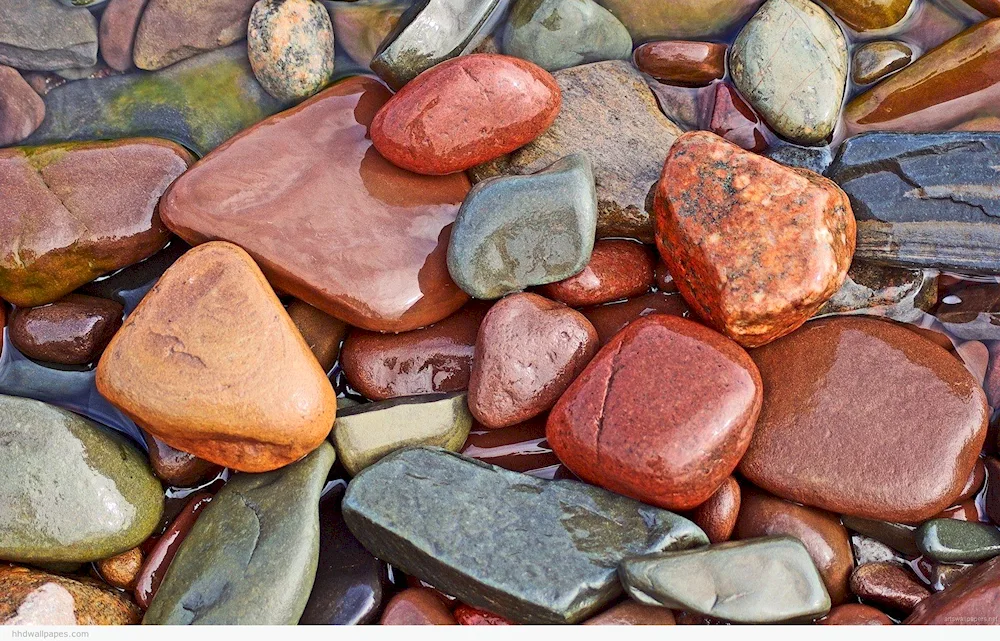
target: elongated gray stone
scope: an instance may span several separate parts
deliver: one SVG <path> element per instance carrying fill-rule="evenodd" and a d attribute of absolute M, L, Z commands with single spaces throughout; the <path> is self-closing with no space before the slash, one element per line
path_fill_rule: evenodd
<path fill-rule="evenodd" d="M 344 518 L 354 534 L 371 553 L 468 604 L 525 624 L 571 623 L 584 619 L 618 596 L 622 590 L 614 571 L 623 557 L 663 550 L 684 549 L 708 543 L 700 528 L 684 518 L 577 481 L 547 481 L 513 472 L 435 448 L 415 448 L 394 453 L 362 472 L 350 484 L 343 503 Z"/>
<path fill-rule="evenodd" d="M 98 44 L 97 21 L 87 9 L 67 7 L 54 0 L 0 0 L 0 63 L 24 70 L 54 70 L 95 65 L 97 60 Z"/>
<path fill-rule="evenodd" d="M 319 498 L 335 456 L 332 446 L 325 442 L 304 459 L 276 471 L 260 474 L 236 473 L 215 497 L 196 522 L 174 558 L 143 620 L 144 624 L 177 625 L 200 624 L 240 625 L 288 625 L 297 623 L 304 610 L 316 575 L 319 549 Z"/>
<path fill-rule="evenodd" d="M 786 536 L 779 536 L 731 542 L 693 550 L 663 554 L 656 554 L 624 559 L 619 569 L 622 582 L 628 595 L 641 603 L 683 610 L 738 623 L 774 623 L 810 620 L 829 611 L 831 602 L 822 579 L 806 549 L 798 539 Z"/>
<path fill-rule="evenodd" d="M 947 518 L 929 520 L 916 531 L 917 543 L 920 553 L 931 559 L 946 563 L 973 563 L 1000 556 L 1000 530 L 993 524 L 963 521 Z"/>

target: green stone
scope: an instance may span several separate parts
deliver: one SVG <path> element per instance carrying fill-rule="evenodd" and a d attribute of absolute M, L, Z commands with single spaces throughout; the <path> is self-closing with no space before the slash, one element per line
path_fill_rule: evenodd
<path fill-rule="evenodd" d="M 370 553 L 472 606 L 482 608 L 522 624 L 574 623 L 586 618 L 615 599 L 622 591 L 614 570 L 624 557 L 664 550 L 681 549 L 708 544 L 705 534 L 687 519 L 580 482 L 567 480 L 548 481 L 516 473 L 436 448 L 412 448 L 389 455 L 353 479 L 343 501 L 344 516 L 351 530 Z"/>
<path fill-rule="evenodd" d="M 842 522 L 848 529 L 878 541 L 905 555 L 916 556 L 920 554 L 917 545 L 914 526 L 910 525 L 874 520 L 851 516 L 843 515 Z"/>
<path fill-rule="evenodd" d="M 427 445 L 457 451 L 463 446 L 469 434 L 473 420 L 468 408 L 465 393 L 412 396 L 339 409 L 331 437 L 336 449 L 338 460 L 352 477 L 390 453 L 411 446 Z"/>
<path fill-rule="evenodd" d="M 157 527 L 163 511 L 163 488 L 153 473 L 145 456 L 124 437 L 72 413 L 35 400 L 0 395 L 0 560 L 48 565 L 63 565 L 98 560 L 119 554 L 142 543 Z"/>
<path fill-rule="evenodd" d="M 622 562 L 619 572 L 627 594 L 641 603 L 683 610 L 737 623 L 770 623 L 806 621 L 826 614 L 832 605 L 822 578 L 804 545 L 797 539 L 785 535 L 731 542 L 693 550 L 628 558 Z"/>
<path fill-rule="evenodd" d="M 926 557 L 944 563 L 970 563 L 987 560 L 1000 555 L 1000 531 L 992 524 L 962 521 L 954 519 L 943 518 L 927 521 L 916 531 L 918 550 Z"/>
<path fill-rule="evenodd" d="M 304 610 L 316 575 L 319 547 L 318 506 L 321 492 L 335 457 L 333 447 L 325 442 L 304 459 L 281 469 L 261 474 L 236 473 L 204 510 L 177 553 L 143 620 L 145 624 L 289 625 L 297 623 Z"/>

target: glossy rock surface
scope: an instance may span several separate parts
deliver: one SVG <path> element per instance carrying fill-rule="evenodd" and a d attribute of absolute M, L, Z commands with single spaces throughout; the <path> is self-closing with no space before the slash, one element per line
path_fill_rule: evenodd
<path fill-rule="evenodd" d="M 582 311 L 597 331 L 601 345 L 605 345 L 620 331 L 633 321 L 654 314 L 666 314 L 682 317 L 690 317 L 690 312 L 682 296 L 676 293 L 655 292 L 635 297 L 622 302 L 591 307 Z"/>
<path fill-rule="evenodd" d="M 987 562 L 966 573 L 947 589 L 922 601 L 904 623 L 914 625 L 980 624 L 985 625 L 997 625 L 997 605 L 1000 601 L 1000 557 Z"/>
<path fill-rule="evenodd" d="M 165 529 L 147 555 L 136 581 L 134 595 L 137 603 L 144 609 L 148 609 L 150 602 L 155 595 L 181 545 L 205 507 L 211 502 L 212 496 L 205 492 L 197 492 L 189 497 L 188 501 L 178 514 Z"/>
<path fill-rule="evenodd" d="M 725 73 L 727 46 L 719 43 L 680 41 L 662 41 L 644 44 L 635 51 L 635 63 L 640 70 L 663 82 L 685 86 L 703 86 L 723 77 Z"/>
<path fill-rule="evenodd" d="M 865 44 L 855 50 L 853 54 L 852 71 L 852 78 L 856 84 L 868 84 L 873 83 L 894 72 L 905 67 L 910 63 L 914 56 L 912 49 L 906 43 L 891 41 L 880 41 Z"/>
<path fill-rule="evenodd" d="M 653 283 L 655 262 L 655 253 L 642 244 L 625 240 L 600 240 L 595 243 L 588 265 L 579 273 L 565 280 L 538 288 L 538 293 L 572 307 L 592 306 L 635 297 L 649 291 Z"/>
<path fill-rule="evenodd" d="M 931 519 L 921 526 L 916 533 L 918 548 L 926 558 L 948 563 L 968 563 L 986 560 L 1000 555 L 1000 531 L 992 524 L 971 522 L 948 518 Z"/>
<path fill-rule="evenodd" d="M 736 526 L 741 507 L 742 493 L 739 485 L 735 478 L 729 476 L 707 500 L 690 513 L 690 517 L 707 535 L 711 543 L 720 543 L 729 540 Z"/>
<path fill-rule="evenodd" d="M 96 361 L 117 330 L 121 327 L 123 306 L 117 302 L 78 294 L 71 294 L 50 305 L 32 308 L 18 308 L 11 315 L 9 323 L 9 335 L 12 342 L 24 355 L 36 360 L 69 365 L 82 365 Z"/>
<path fill-rule="evenodd" d="M 848 24 L 851 28 L 861 32 L 865 31 L 883 29 L 893 26 L 905 17 L 911 5 L 913 0 L 827 0 L 827 4 L 835 15 Z"/>

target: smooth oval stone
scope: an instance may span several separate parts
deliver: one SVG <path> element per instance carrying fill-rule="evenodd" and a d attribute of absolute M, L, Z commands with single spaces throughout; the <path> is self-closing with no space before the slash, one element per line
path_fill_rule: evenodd
<path fill-rule="evenodd" d="M 24 70 L 53 70 L 94 65 L 97 59 L 97 21 L 87 9 L 66 7 L 54 0 L 3 0 L 0 7 L 3 19 L 0 23 L 0 63 Z"/>
<path fill-rule="evenodd" d="M 623 22 L 637 42 L 660 39 L 692 39 L 723 35 L 736 25 L 742 23 L 760 4 L 761 0 L 672 0 L 665 2 L 661 0 L 597 0 Z"/>
<path fill-rule="evenodd" d="M 255 0 L 211 0 L 209 7 L 195 0 L 148 0 L 136 33 L 134 47 L 134 62 L 138 68 L 148 70 L 158 70 L 195 55 L 229 45 L 246 37 L 248 21 Z"/>
<path fill-rule="evenodd" d="M 815 317 L 843 314 L 861 314 L 882 316 L 902 322 L 919 322 L 925 312 L 930 312 L 938 302 L 938 273 L 933 270 L 915 270 L 885 265 L 863 260 L 853 260 L 844 284 L 817 312 Z"/>
<path fill-rule="evenodd" d="M 794 334 L 752 352 L 764 383 L 764 404 L 749 447 L 739 469 L 754 484 L 782 498 L 844 514 L 886 521 L 917 522 L 930 518 L 954 502 L 973 469 L 986 434 L 988 409 L 982 389 L 960 362 L 934 343 L 916 338 L 910 330 L 885 321 L 845 317 L 811 322 Z"/>
<path fill-rule="evenodd" d="M 17 349 L 30 358 L 46 362 L 70 365 L 83 365 L 96 361 L 122 323 L 123 305 L 114 301 L 77 294 L 71 294 L 56 302 L 42 307 L 15 309 L 11 315 L 8 333 L 11 341 Z"/>
<path fill-rule="evenodd" d="M 149 433 L 144 432 L 145 441 L 148 447 L 148 453 L 151 465 L 157 477 L 169 485 L 176 487 L 195 487 L 216 477 L 223 469 L 219 466 L 172 447 Z"/>
<path fill-rule="evenodd" d="M 889 41 L 867 43 L 857 48 L 853 53 L 852 72 L 852 79 L 857 84 L 871 84 L 909 65 L 914 56 L 911 48 L 903 42 Z"/>
<path fill-rule="evenodd" d="M 582 311 L 597 330 L 601 346 L 605 345 L 624 328 L 634 321 L 652 314 L 666 314 L 681 317 L 690 317 L 690 312 L 681 295 L 674 293 L 656 292 L 635 297 L 623 302 L 592 307 Z"/>
<path fill-rule="evenodd" d="M 144 558 L 141 549 L 137 547 L 120 554 L 96 562 L 94 566 L 101 578 L 111 586 L 130 592 L 134 589 L 137 578 L 142 566 Z"/>
<path fill-rule="evenodd" d="M 36 570 L 2 564 L 0 568 L 0 625 L 17 626 L 134 625 L 141 619 L 141 611 L 126 597 L 119 592 L 88 579 L 80 580 L 46 573 Z"/>
<path fill-rule="evenodd" d="M 289 316 L 300 332 L 323 370 L 329 372 L 337 361 L 343 339 L 347 331 L 347 327 L 345 323 L 301 301 L 295 300 L 286 308 Z"/>
<path fill-rule="evenodd" d="M 672 84 L 695 87 L 707 85 L 713 81 L 722 78 L 725 74 L 727 46 L 722 43 L 682 41 L 659 41 L 645 44 L 636 49 L 634 56 L 635 63 L 639 70 L 652 76 L 658 80 Z"/>
<path fill-rule="evenodd" d="M 470 605 L 484 608 L 518 623 L 573 623 L 589 617 L 621 593 L 614 569 L 623 557 L 668 549 L 681 549 L 708 543 L 703 533 L 686 519 L 575 481 L 546 481 L 515 473 L 438 449 L 418 448 L 399 451 L 364 471 L 351 482 L 343 503 L 345 521 L 367 550 L 395 566 L 430 583 Z M 539 581 L 537 568 L 553 568 Z"/>
<path fill-rule="evenodd" d="M 371 124 L 371 140 L 377 150 L 395 165 L 421 174 L 442 175 L 466 170 L 515 150 L 537 138 L 556 119 L 561 103 L 559 88 L 550 74 L 532 63 L 511 57 L 492 54 L 475 54 L 444 62 L 420 76 L 395 95 L 379 110 Z"/>
<path fill-rule="evenodd" d="M 889 562 L 860 564 L 851 575 L 850 582 L 851 591 L 857 596 L 866 601 L 886 608 L 893 612 L 905 615 L 910 613 L 920 602 L 930 596 L 930 591 L 919 581 L 914 573 L 899 565 Z"/>
<path fill-rule="evenodd" d="M 110 0 L 101 15 L 98 40 L 101 57 L 108 66 L 115 70 L 125 72 L 133 67 L 133 48 L 136 31 L 141 17 L 148 0 Z"/>
<path fill-rule="evenodd" d="M 997 604 L 1000 600 L 1000 557 L 980 565 L 965 573 L 948 588 L 921 601 L 904 623 L 910 625 L 982 624 L 989 625 L 997 625 Z"/>
<path fill-rule="evenodd" d="M 628 58 L 632 52 L 632 39 L 624 25 L 608 11 L 592 0 L 519 0 L 512 10 L 502 34 L 502 49 L 504 53 L 530 61 L 549 71 L 553 71 L 599 61 Z"/>
<path fill-rule="evenodd" d="M 547 443 L 545 431 L 545 416 L 537 417 L 519 425 L 493 430 L 475 424 L 460 453 L 466 456 L 509 470 L 547 479 L 573 477 L 559 461 Z"/>
<path fill-rule="evenodd" d="M 461 289 L 476 299 L 495 299 L 530 286 L 556 282 L 581 272 L 588 262 L 593 249 L 597 219 L 597 202 L 591 165 L 585 154 L 574 154 L 556 162 L 542 171 L 530 176 L 507 176 L 490 179 L 476 185 L 463 203 L 453 230 L 447 260 L 450 274 Z"/>
<path fill-rule="evenodd" d="M 304 610 L 317 570 L 320 530 L 317 508 L 322 488 L 335 457 L 333 447 L 324 442 L 307 457 L 282 469 L 262 474 L 236 474 L 223 487 L 195 523 L 170 566 L 143 619 L 144 624 L 171 625 L 288 625 L 297 623 Z"/>
<path fill-rule="evenodd" d="M 0 559 L 30 563 L 63 563 L 99 560 L 128 550 L 143 542 L 156 528 L 163 510 L 162 488 L 141 452 L 121 436 L 72 413 L 37 401 L 0 395 L 0 426 L 4 445 L 0 450 L 0 532 Z"/>
<path fill-rule="evenodd" d="M 22 308 L 50 303 L 100 276 L 138 262 L 158 252 L 167 242 L 169 233 L 158 216 L 157 202 L 170 183 L 187 169 L 193 157 L 176 144 L 154 139 L 131 139 L 117 141 L 0 149 L 0 297 Z"/>
<path fill-rule="evenodd" d="M 600 240 L 595 243 L 589 262 L 581 272 L 562 281 L 539 287 L 537 291 L 544 296 L 573 307 L 583 307 L 597 305 L 630 298 L 647 293 L 653 285 L 656 258 L 649 248 L 639 243 L 626 240 Z"/>
<path fill-rule="evenodd" d="M 730 49 L 730 72 L 736 86 L 776 132 L 794 142 L 816 144 L 828 137 L 836 125 L 846 90 L 849 63 L 846 39 L 838 24 L 819 6 L 808 0 L 768 0 L 742 30 Z"/>
<path fill-rule="evenodd" d="M 148 608 L 178 550 L 202 511 L 211 501 L 213 497 L 206 492 L 199 492 L 190 496 L 185 505 L 157 540 L 148 554 L 135 583 L 134 597 L 139 606 L 144 609 Z"/>
<path fill-rule="evenodd" d="M 843 524 L 852 531 L 857 532 L 873 539 L 903 554 L 911 556 L 919 556 L 920 552 L 917 548 L 915 534 L 916 527 L 911 525 L 873 520 L 843 514 L 842 519 Z"/>
<path fill-rule="evenodd" d="M 853 29 L 860 32 L 889 28 L 902 20 L 908 12 L 913 0 L 826 0 L 826 4 L 834 14 L 846 23 Z"/>
<path fill-rule="evenodd" d="M 849 603 L 834 607 L 827 616 L 817 621 L 818 625 L 894 625 L 893 621 L 885 614 L 873 607 L 860 604 Z"/>
<path fill-rule="evenodd" d="M 464 444 L 472 425 L 472 417 L 466 404 L 466 393 L 414 396 L 360 405 L 340 410 L 331 436 L 337 451 L 338 459 L 350 475 L 354 476 L 392 452 L 408 447 L 422 445 L 435 446 L 454 451 L 459 450 Z"/>
<path fill-rule="evenodd" d="M 402 625 L 406 626 L 423 625 L 454 625 L 458 624 L 448 607 L 433 589 L 416 587 L 407 589 L 397 594 L 390 600 L 381 616 L 380 625 Z"/>
<path fill-rule="evenodd" d="M 634 625 L 675 625 L 675 618 L 671 610 L 665 608 L 637 603 L 633 601 L 625 601 L 584 622 L 583 625 L 611 625 L 615 626 Z"/>
<path fill-rule="evenodd" d="M 719 487 L 712 496 L 693 511 L 690 516 L 693 522 L 705 532 L 711 543 L 720 543 L 729 540 L 737 524 L 737 519 L 741 509 L 741 492 L 738 482 L 732 477 L 728 477 Z"/>
<path fill-rule="evenodd" d="M 237 135 L 193 167 L 174 184 L 162 201 L 161 214 L 168 227 L 193 245 L 220 237 L 241 246 L 252 255 L 276 287 L 351 325 L 375 331 L 398 332 L 420 328 L 447 317 L 465 303 L 468 297 L 453 283 L 445 268 L 450 228 L 470 185 L 463 175 L 440 178 L 423 177 L 397 168 L 378 155 L 367 136 L 372 119 L 391 94 L 373 78 L 355 77 L 342 81 L 303 103 Z M 414 221 L 413 225 L 399 225 L 400 220 Z"/>
<path fill-rule="evenodd" d="M 641 603 L 678 609 L 737 623 L 772 623 L 808 620 L 826 614 L 831 608 L 830 600 L 820 576 L 802 543 L 792 537 L 769 537 L 721 544 L 692 550 L 627 558 L 619 566 L 620 577 L 627 593 Z"/>
<path fill-rule="evenodd" d="M 1000 555 L 1000 531 L 994 525 L 947 518 L 937 518 L 924 523 L 916 532 L 917 546 L 924 556 L 937 561 L 949 563 L 969 563 L 987 560 Z"/>
<path fill-rule="evenodd" d="M 249 60 L 255 76 L 268 93 L 281 100 L 300 100 L 315 93 L 332 80 L 334 69 L 334 33 L 330 15 L 323 5 L 313 0 L 259 0 L 254 6 L 250 15 L 247 34 Z"/>
<path fill-rule="evenodd" d="M 560 398 L 548 417 L 547 434 L 550 444 L 561 461 L 583 480 L 660 507 L 685 510 L 696 507 L 709 498 L 733 471 L 748 444 L 761 404 L 760 378 L 750 358 L 735 343 L 701 325 L 672 316 L 654 315 L 635 321 L 608 343 Z"/>
<path fill-rule="evenodd" d="M 0 146 L 6 146 L 18 143 L 26 138 L 42 124 L 45 112 L 45 105 L 43 100 L 15 69 L 0 64 Z"/>

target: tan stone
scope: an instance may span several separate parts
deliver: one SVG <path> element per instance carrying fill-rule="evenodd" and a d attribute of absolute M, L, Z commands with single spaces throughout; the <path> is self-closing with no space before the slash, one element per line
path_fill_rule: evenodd
<path fill-rule="evenodd" d="M 138 607 L 122 594 L 88 579 L 76 580 L 26 568 L 0 564 L 0 625 L 50 626 L 55 625 L 120 625 L 137 624 L 142 616 Z"/>

